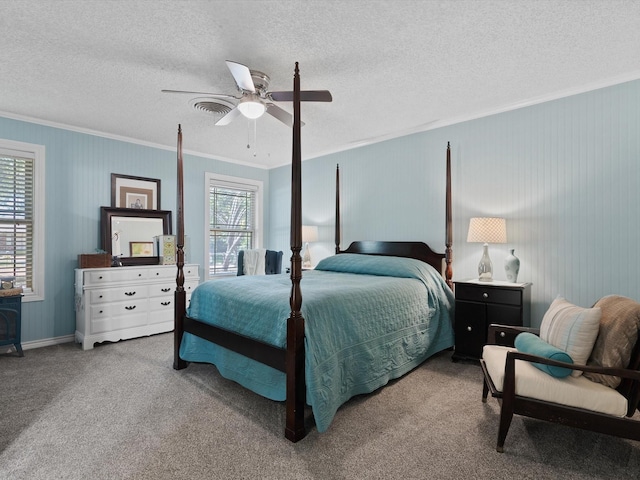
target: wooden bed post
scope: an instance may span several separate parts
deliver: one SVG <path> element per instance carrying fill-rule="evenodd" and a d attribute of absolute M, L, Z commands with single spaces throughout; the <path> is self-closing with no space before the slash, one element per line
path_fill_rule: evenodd
<path fill-rule="evenodd" d="M 446 162 L 446 239 L 445 244 L 446 248 L 445 251 L 445 281 L 450 288 L 453 288 L 452 275 L 453 277 L 452 260 L 452 240 L 453 236 L 452 229 L 452 215 L 451 192 L 451 162 L 450 141 L 447 145 Z"/>
<path fill-rule="evenodd" d="M 291 202 L 291 225 L 290 240 L 292 253 L 291 262 L 291 278 L 292 284 L 290 300 L 291 312 L 287 322 L 286 372 L 286 420 L 285 437 L 294 443 L 305 436 L 304 415 L 305 394 L 304 321 L 301 312 L 302 298 L 300 286 L 302 275 L 302 260 L 300 254 L 302 243 L 301 181 L 300 82 L 298 62 L 295 63 L 293 104 L 294 110 L 293 134 L 292 169 Z"/>
<path fill-rule="evenodd" d="M 187 362 L 179 358 L 179 351 L 184 329 L 184 318 L 186 311 L 186 293 L 184 289 L 184 225 L 183 168 L 182 145 L 182 133 L 181 126 L 179 123 L 178 128 L 177 153 L 177 222 L 176 257 L 177 271 L 176 282 L 177 286 L 174 295 L 174 355 L 173 368 L 179 370 L 187 367 Z"/>
<path fill-rule="evenodd" d="M 335 253 L 338 254 L 340 253 L 341 234 L 340 205 L 340 181 L 339 164 L 337 164 L 336 169 L 336 186 L 335 219 Z"/>

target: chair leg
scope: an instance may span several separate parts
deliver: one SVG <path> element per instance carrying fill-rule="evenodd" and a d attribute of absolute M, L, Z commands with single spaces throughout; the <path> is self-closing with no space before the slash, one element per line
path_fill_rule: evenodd
<path fill-rule="evenodd" d="M 507 438 L 507 434 L 511 425 L 511 421 L 513 418 L 513 406 L 512 399 L 507 397 L 502 399 L 502 408 L 500 408 L 500 426 L 498 430 L 498 442 L 496 446 L 496 451 L 500 453 L 504 453 L 504 442 Z"/>
<path fill-rule="evenodd" d="M 489 389 L 486 378 L 483 382 L 482 403 L 486 403 L 487 401 L 488 393 Z"/>

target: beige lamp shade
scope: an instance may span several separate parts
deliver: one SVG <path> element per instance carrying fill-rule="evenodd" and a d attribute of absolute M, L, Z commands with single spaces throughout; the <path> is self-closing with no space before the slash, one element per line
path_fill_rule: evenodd
<path fill-rule="evenodd" d="M 506 243 L 507 239 L 506 232 L 506 222 L 504 218 L 490 217 L 476 217 L 470 219 L 470 221 L 467 242 L 492 243 Z"/>
<path fill-rule="evenodd" d="M 302 229 L 302 241 L 305 242 L 316 242 L 318 239 L 318 227 L 316 226 L 304 226 L 303 224 Z"/>

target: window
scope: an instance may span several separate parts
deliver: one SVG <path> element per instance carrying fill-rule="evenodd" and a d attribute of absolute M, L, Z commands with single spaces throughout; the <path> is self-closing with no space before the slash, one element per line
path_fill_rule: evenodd
<path fill-rule="evenodd" d="M 208 276 L 235 275 L 237 271 L 237 256 L 239 251 L 252 248 L 258 248 L 261 244 L 262 200 L 262 182 L 225 176 L 206 174 L 206 194 L 207 238 L 205 242 L 209 261 Z"/>
<path fill-rule="evenodd" d="M 44 232 L 44 146 L 34 145 L 0 139 L 0 277 L 15 277 L 14 284 L 23 288 L 24 301 L 44 300 L 44 250 L 43 246 Z"/>

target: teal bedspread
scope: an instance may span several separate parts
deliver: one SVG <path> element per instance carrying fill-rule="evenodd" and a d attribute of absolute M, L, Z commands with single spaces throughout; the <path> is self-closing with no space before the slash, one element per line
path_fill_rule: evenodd
<path fill-rule="evenodd" d="M 453 294 L 438 272 L 423 262 L 407 258 L 341 254 L 321 260 L 315 270 L 303 272 L 301 283 L 303 316 L 305 320 L 305 331 L 307 403 L 311 406 L 318 431 L 323 432 L 328 428 L 339 407 L 352 396 L 370 392 L 403 375 L 437 352 L 453 346 L 454 338 L 452 324 Z M 243 276 L 205 282 L 194 290 L 188 312 L 190 317 L 226 328 L 280 347 L 286 347 L 286 321 L 290 313 L 289 299 L 291 284 L 289 275 Z M 214 363 L 222 375 L 268 398 L 281 401 L 285 399 L 285 374 L 185 332 L 179 354 L 186 361 Z"/>

